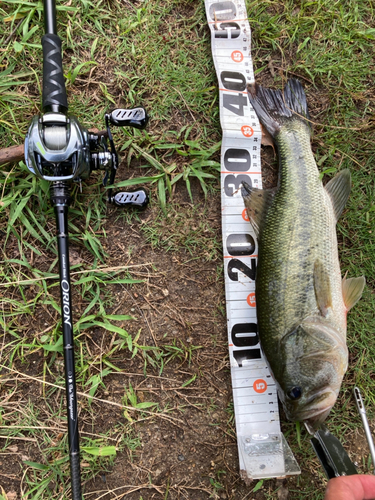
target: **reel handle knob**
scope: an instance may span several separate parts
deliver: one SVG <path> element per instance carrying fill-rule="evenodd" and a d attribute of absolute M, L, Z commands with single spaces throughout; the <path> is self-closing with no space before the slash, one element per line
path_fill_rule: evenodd
<path fill-rule="evenodd" d="M 113 110 L 109 113 L 106 116 L 111 124 L 117 126 L 130 126 L 139 129 L 143 129 L 146 127 L 149 118 L 146 111 L 144 107 L 140 106 L 132 109 L 128 109 L 118 108 Z"/>
<path fill-rule="evenodd" d="M 119 207 L 129 207 L 131 206 L 139 208 L 144 208 L 148 205 L 149 201 L 149 197 L 147 192 L 144 188 L 140 188 L 133 191 L 119 191 L 111 195 L 108 201 Z"/>

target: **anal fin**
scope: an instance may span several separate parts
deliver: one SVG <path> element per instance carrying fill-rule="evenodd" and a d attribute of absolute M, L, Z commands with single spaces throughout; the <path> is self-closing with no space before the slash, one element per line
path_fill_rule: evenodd
<path fill-rule="evenodd" d="M 348 311 L 360 300 L 366 281 L 364 276 L 356 278 L 351 278 L 347 279 L 344 277 L 342 281 L 342 287 L 343 299 L 346 307 Z"/>

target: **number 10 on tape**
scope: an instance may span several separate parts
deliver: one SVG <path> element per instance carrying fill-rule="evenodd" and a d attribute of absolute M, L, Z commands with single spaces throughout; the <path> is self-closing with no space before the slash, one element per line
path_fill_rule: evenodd
<path fill-rule="evenodd" d="M 245 480 L 298 474 L 300 470 L 280 430 L 276 387 L 260 349 L 257 327 L 255 291 L 255 275 L 258 251 L 256 237 L 249 222 L 241 194 L 241 185 L 244 181 L 255 187 L 262 188 L 260 161 L 261 129 L 254 110 L 250 106 L 247 95 L 247 85 L 254 82 L 254 77 L 251 56 L 251 35 L 244 0 L 223 1 L 205 0 L 206 13 L 211 32 L 212 52 L 219 85 L 220 107 L 220 117 L 223 134 L 221 157 L 221 188 L 223 245 L 229 348 L 235 416 L 241 475 Z"/>

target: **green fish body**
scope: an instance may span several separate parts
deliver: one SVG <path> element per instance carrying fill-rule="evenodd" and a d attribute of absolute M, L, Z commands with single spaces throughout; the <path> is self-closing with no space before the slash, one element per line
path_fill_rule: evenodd
<path fill-rule="evenodd" d="M 256 277 L 256 298 L 259 336 L 262 348 L 278 388 L 278 393 L 288 419 L 306 422 L 312 429 L 316 428 L 324 421 L 335 402 L 348 364 L 348 353 L 346 345 L 346 313 L 361 296 L 365 282 L 363 277 L 342 282 L 337 248 L 336 223 L 345 205 L 350 192 L 350 171 L 344 169 L 324 187 L 311 149 L 309 124 L 304 117 L 308 116 L 306 98 L 301 84 L 296 80 L 290 80 L 283 93 L 258 87 L 255 94 L 249 94 L 249 98 L 261 122 L 272 135 L 277 146 L 280 166 L 277 189 L 265 191 L 244 185 L 243 192 L 249 218 L 258 236 L 259 253 Z"/>

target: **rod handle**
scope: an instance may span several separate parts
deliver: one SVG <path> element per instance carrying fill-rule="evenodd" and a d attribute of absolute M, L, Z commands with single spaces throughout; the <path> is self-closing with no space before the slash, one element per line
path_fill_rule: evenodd
<path fill-rule="evenodd" d="M 57 34 L 48 33 L 42 37 L 43 59 L 43 82 L 42 105 L 44 112 L 51 111 L 67 113 L 68 105 L 62 63 L 61 40 Z"/>
<path fill-rule="evenodd" d="M 80 456 L 79 452 L 74 452 L 76 453 L 71 453 L 70 457 L 71 475 L 72 500 L 83 500 L 81 488 L 80 460 Z"/>

